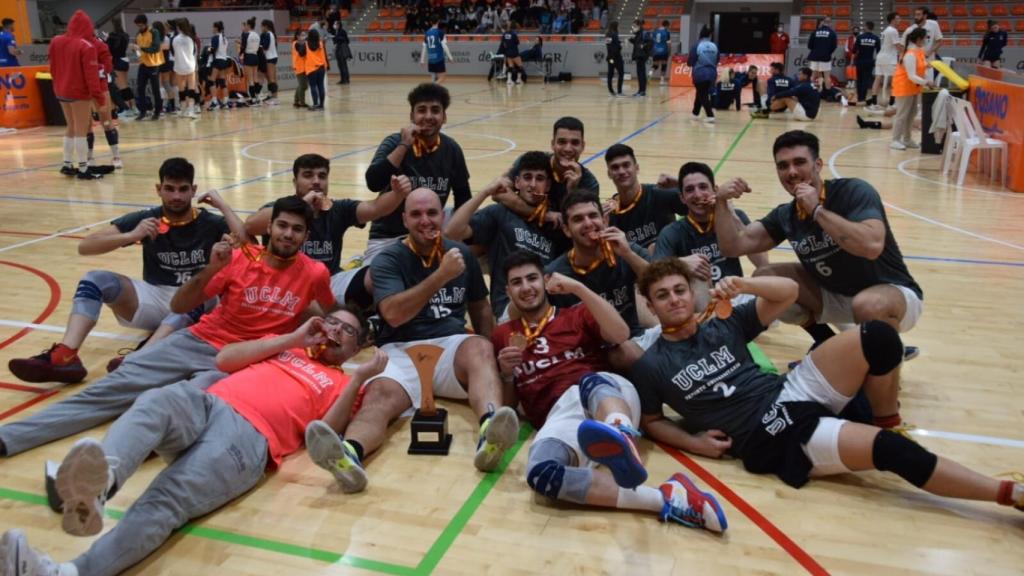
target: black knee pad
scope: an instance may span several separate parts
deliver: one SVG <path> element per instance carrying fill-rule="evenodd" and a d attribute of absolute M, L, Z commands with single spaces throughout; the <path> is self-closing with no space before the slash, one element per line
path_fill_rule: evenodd
<path fill-rule="evenodd" d="M 860 330 L 862 352 L 869 365 L 869 374 L 878 376 L 889 373 L 902 362 L 904 349 L 902 341 L 897 330 L 887 323 L 880 320 L 871 320 L 862 324 Z"/>
<path fill-rule="evenodd" d="M 528 471 L 527 482 L 531 489 L 542 495 L 553 499 L 557 499 L 562 486 L 565 472 L 565 466 L 554 460 L 546 460 L 535 465 Z"/>
<path fill-rule="evenodd" d="M 89 149 L 93 149 L 94 147 L 95 137 L 92 131 L 90 130 L 87 134 L 86 138 L 87 140 L 87 144 Z"/>
<path fill-rule="evenodd" d="M 278 84 L 275 82 L 273 82 L 268 84 L 268 89 L 270 93 L 275 94 L 278 92 Z"/>
<path fill-rule="evenodd" d="M 222 89 L 227 87 L 226 80 L 223 78 L 217 78 L 215 82 L 216 87 Z"/>
<path fill-rule="evenodd" d="M 120 90 L 121 96 L 124 100 L 129 101 L 134 99 L 134 95 L 131 89 L 126 87 Z"/>
<path fill-rule="evenodd" d="M 119 134 L 116 128 L 105 130 L 105 134 L 106 140 L 109 146 L 114 146 L 118 145 L 119 141 Z"/>
<path fill-rule="evenodd" d="M 935 470 L 938 460 L 937 456 L 916 443 L 897 433 L 887 430 L 881 430 L 873 443 L 872 457 L 875 467 L 881 471 L 893 472 L 918 488 L 923 487 L 931 477 Z"/>

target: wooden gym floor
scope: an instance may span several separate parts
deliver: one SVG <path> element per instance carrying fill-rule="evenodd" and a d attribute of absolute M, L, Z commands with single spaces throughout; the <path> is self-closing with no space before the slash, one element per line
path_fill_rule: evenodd
<path fill-rule="evenodd" d="M 453 450 L 446 459 L 407 456 L 408 424 L 394 425 L 387 445 L 367 463 L 372 484 L 365 493 L 347 497 L 334 488 L 332 479 L 299 453 L 245 498 L 187 527 L 132 573 L 141 574 L 596 574 L 1019 574 L 1024 556 L 1024 514 L 989 504 L 946 501 L 916 490 L 895 477 L 872 473 L 813 482 L 797 492 L 774 478 L 748 475 L 738 462 L 691 458 L 642 442 L 652 482 L 684 469 L 719 497 L 731 526 L 725 538 L 658 522 L 649 515 L 548 505 L 534 498 L 523 479 L 529 436 L 513 449 L 507 467 L 485 476 L 472 467 L 476 422 L 466 405 L 442 401 L 452 412 Z M 601 181 L 604 198 L 615 190 L 605 175 L 602 150 L 619 141 L 635 147 L 645 183 L 691 159 L 717 167 L 719 180 L 742 175 L 756 191 L 738 203 L 754 219 L 788 198 L 776 179 L 771 158 L 772 139 L 786 129 L 807 128 L 821 137 L 826 176 L 864 177 L 880 191 L 909 267 L 926 293 L 926 314 L 906 339 L 923 353 L 903 369 L 902 410 L 925 446 L 991 475 L 1024 469 L 1024 386 L 1021 382 L 1024 268 L 1024 195 L 998 191 L 976 176 L 959 189 L 940 177 L 938 157 L 889 150 L 887 132 L 857 130 L 854 110 L 826 104 L 818 121 L 808 125 L 774 120 L 749 121 L 746 112 L 721 112 L 714 126 L 689 121 L 693 90 L 652 86 L 647 99 L 611 99 L 596 80 L 561 85 L 489 86 L 481 79 L 451 78 L 448 131 L 464 148 L 477 191 L 508 166 L 519 152 L 549 148 L 551 124 L 562 115 L 578 116 L 587 124 L 585 160 Z M 58 175 L 62 129 L 45 127 L 0 137 L 0 261 L 4 297 L 0 302 L 0 422 L 19 419 L 88 383 L 63 389 L 21 384 L 6 370 L 6 360 L 38 353 L 60 337 L 78 278 L 87 270 L 101 267 L 137 277 L 142 266 L 137 248 L 98 257 L 78 257 L 76 240 L 124 213 L 155 204 L 156 169 L 167 156 L 184 156 L 196 165 L 199 189 L 217 188 L 238 211 L 250 211 L 275 198 L 292 193 L 290 165 L 296 155 L 312 151 L 332 158 L 330 193 L 335 197 L 370 198 L 362 176 L 378 142 L 408 122 L 407 90 L 424 78 L 358 78 L 348 87 L 330 86 L 327 114 L 292 109 L 288 92 L 281 107 L 206 114 L 198 121 L 124 122 L 120 131 L 125 170 L 94 183 Z M 44 507 L 43 461 L 61 459 L 75 437 L 0 462 L 0 531 L 21 526 L 32 542 L 63 562 L 86 549 L 92 540 L 63 535 L 59 518 Z M 93 380 L 103 376 L 107 359 L 139 338 L 106 313 L 80 352 Z M 787 325 L 764 334 L 758 341 L 779 367 L 801 356 L 810 342 L 803 332 Z M 151 459 L 108 505 L 110 527 L 164 465 Z M 345 256 L 362 252 L 367 232 L 355 229 L 345 236 Z M 789 249 L 772 251 L 773 260 L 792 260 Z M 107 149 L 100 135 L 96 145 L 102 163 Z"/>

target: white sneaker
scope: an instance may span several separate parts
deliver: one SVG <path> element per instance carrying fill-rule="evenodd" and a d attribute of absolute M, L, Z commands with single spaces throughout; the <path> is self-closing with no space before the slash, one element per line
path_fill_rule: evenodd
<path fill-rule="evenodd" d="M 522 83 L 521 79 L 517 79 L 516 81 L 515 79 L 515 85 L 521 85 Z"/>
<path fill-rule="evenodd" d="M 848 99 L 844 96 L 841 96 L 841 100 L 842 106 L 846 107 L 850 105 L 850 103 Z"/>
<path fill-rule="evenodd" d="M 107 492 L 111 479 L 110 466 L 99 442 L 91 438 L 84 438 L 75 443 L 59 467 L 56 478 L 56 489 L 63 503 L 63 517 L 62 528 L 69 534 L 79 536 L 92 536 L 102 531 L 104 507 Z"/>
<path fill-rule="evenodd" d="M 330 472 L 335 478 L 344 493 L 356 493 L 364 491 L 368 482 L 368 477 L 363 466 L 354 450 L 331 428 L 324 422 L 320 420 L 314 420 L 307 425 L 305 432 L 305 441 L 310 459 L 318 466 Z"/>
<path fill-rule="evenodd" d="M 667 84 L 667 81 L 663 76 L 660 80 L 659 85 L 661 85 L 663 86 Z"/>
<path fill-rule="evenodd" d="M 692 114 L 691 116 L 691 120 L 697 122 L 699 122 L 701 118 L 699 114 Z"/>
<path fill-rule="evenodd" d="M 511 77 L 510 75 L 507 79 L 507 85 L 510 86 L 514 85 L 515 83 Z"/>
<path fill-rule="evenodd" d="M 906 150 L 907 146 L 903 143 L 898 141 L 892 141 L 890 145 L 890 148 L 896 150 Z"/>
<path fill-rule="evenodd" d="M 920 144 L 912 140 L 905 140 L 907 141 L 903 141 L 903 144 L 908 148 L 912 149 L 916 149 L 920 148 Z"/>
<path fill-rule="evenodd" d="M 494 412 L 481 426 L 474 462 L 475 467 L 479 470 L 485 472 L 491 472 L 498 467 L 506 450 L 516 443 L 519 432 L 519 425 L 517 413 L 511 407 L 503 406 Z"/>
<path fill-rule="evenodd" d="M 115 169 L 123 169 L 123 163 L 121 157 L 117 156 L 116 156 L 112 158 L 112 165 L 113 165 Z"/>
<path fill-rule="evenodd" d="M 713 124 L 717 121 L 715 117 L 705 117 L 702 122 L 709 124 Z"/>
<path fill-rule="evenodd" d="M 74 564 L 68 563 L 57 564 L 48 556 L 35 550 L 28 545 L 26 536 L 21 530 L 11 529 L 4 533 L 0 541 L 0 573 L 4 576 L 78 576 L 78 571 Z"/>

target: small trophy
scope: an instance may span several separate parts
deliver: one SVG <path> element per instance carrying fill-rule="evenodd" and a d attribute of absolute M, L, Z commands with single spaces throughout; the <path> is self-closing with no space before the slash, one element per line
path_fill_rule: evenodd
<path fill-rule="evenodd" d="M 408 454 L 448 455 L 452 437 L 447 428 L 447 410 L 435 406 L 433 390 L 433 375 L 435 367 L 443 352 L 441 347 L 430 345 L 415 345 L 407 348 L 406 352 L 412 360 L 417 372 L 421 386 L 421 396 L 420 407 L 416 410 L 411 423 L 411 441 Z"/>

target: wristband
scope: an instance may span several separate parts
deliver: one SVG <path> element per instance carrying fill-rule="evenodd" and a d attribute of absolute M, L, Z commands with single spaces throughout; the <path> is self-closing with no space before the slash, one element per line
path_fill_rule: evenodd
<path fill-rule="evenodd" d="M 816 222 L 816 216 L 819 210 L 823 208 L 821 204 L 819 204 L 815 206 L 815 207 L 812 211 L 811 216 L 811 220 L 815 222 Z"/>

